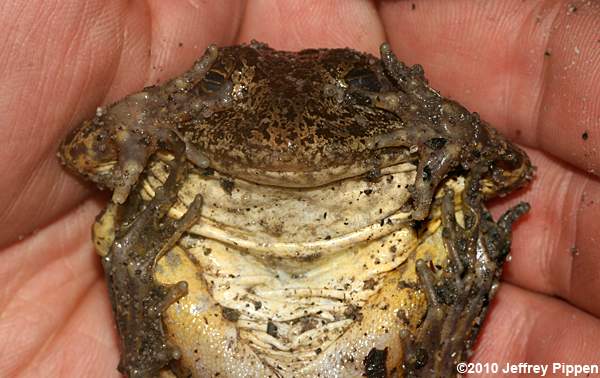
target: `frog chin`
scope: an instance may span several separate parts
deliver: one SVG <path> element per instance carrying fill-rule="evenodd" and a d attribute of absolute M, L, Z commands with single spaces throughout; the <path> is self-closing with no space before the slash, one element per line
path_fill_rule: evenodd
<path fill-rule="evenodd" d="M 376 151 L 378 155 L 376 159 L 367 157 L 353 162 L 332 162 L 320 168 L 313 167 L 287 166 L 279 164 L 274 166 L 257 166 L 244 164 L 239 162 L 224 160 L 217 160 L 211 161 L 211 167 L 220 172 L 227 172 L 227 175 L 256 184 L 286 188 L 309 189 L 335 183 L 342 180 L 360 177 L 367 177 L 373 181 L 380 179 L 380 171 L 390 167 L 397 170 L 400 165 L 405 170 L 415 170 L 414 163 L 416 157 L 409 149 L 401 148 L 395 148 L 388 151 Z M 364 153 L 368 157 L 369 152 Z"/>
<path fill-rule="evenodd" d="M 411 163 L 402 163 L 382 168 L 377 181 L 368 181 L 360 175 L 309 188 L 299 188 L 263 185 L 214 171 L 195 170 L 188 175 L 179 193 L 179 202 L 169 211 L 172 218 L 179 218 L 184 214 L 195 196 L 201 195 L 204 200 L 200 221 L 190 229 L 189 233 L 246 249 L 257 256 L 311 260 L 349 247 L 354 244 L 381 237 L 406 227 L 411 219 L 409 188 L 415 177 L 415 166 Z M 167 176 L 165 161 L 169 161 L 169 155 L 160 155 L 152 161 L 148 174 L 142 184 L 142 197 L 149 202 Z"/>

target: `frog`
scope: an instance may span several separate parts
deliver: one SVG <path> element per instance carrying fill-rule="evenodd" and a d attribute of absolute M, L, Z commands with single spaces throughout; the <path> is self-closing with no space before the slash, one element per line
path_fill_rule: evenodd
<path fill-rule="evenodd" d="M 98 111 L 64 139 L 58 154 L 63 164 L 113 195 L 93 226 L 93 241 L 102 261 L 121 344 L 120 372 L 130 377 L 185 376 L 258 377 L 363 376 L 456 377 L 456 365 L 468 358 L 500 280 L 503 264 L 509 254 L 512 224 L 530 209 L 528 203 L 519 203 L 494 221 L 484 202 L 522 188 L 532 179 L 534 169 L 526 154 L 473 112 L 431 88 L 421 65 L 406 66 L 384 42 L 379 57 L 347 48 L 314 48 L 293 52 L 274 49 L 256 40 L 246 44 L 221 47 L 212 44 L 187 72 L 162 84 L 148 87 Z"/>

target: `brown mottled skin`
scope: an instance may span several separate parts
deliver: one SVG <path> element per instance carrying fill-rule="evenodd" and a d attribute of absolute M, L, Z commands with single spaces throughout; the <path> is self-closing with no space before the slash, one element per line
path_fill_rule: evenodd
<path fill-rule="evenodd" d="M 395 57 L 386 44 L 382 45 L 382 59 L 348 49 L 313 49 L 296 52 L 277 51 L 257 42 L 247 45 L 220 48 L 210 47 L 192 70 L 162 86 L 146 88 L 143 93 L 130 96 L 82 126 L 81 130 L 63 145 L 64 161 L 74 169 L 109 189 L 133 185 L 140 172 L 129 173 L 123 167 L 125 160 L 135 160 L 141 167 L 164 139 L 162 129 L 175 130 L 188 146 L 188 156 L 195 155 L 191 160 L 251 181 L 281 186 L 308 187 L 331 182 L 349 175 L 366 174 L 402 160 L 419 161 L 418 177 L 414 187 L 415 219 L 424 219 L 428 212 L 432 191 L 451 169 L 459 167 L 468 170 L 483 160 L 490 168 L 489 177 L 494 178 L 495 193 L 510 191 L 522 184 L 527 174 L 502 178 L 503 170 L 516 170 L 527 165 L 524 154 L 479 119 L 477 113 L 471 113 L 455 102 L 444 98 L 428 86 L 421 66 L 407 67 Z M 117 150 L 121 169 L 99 175 L 91 171 L 100 163 L 117 160 Z M 128 135 L 127 141 L 115 140 L 115 129 L 123 128 Z M 126 197 L 126 193 L 116 201 L 122 203 Z M 331 169 L 344 167 L 336 172 L 332 174 Z"/>
<path fill-rule="evenodd" d="M 61 156 L 66 165 L 100 185 L 114 190 L 112 207 L 117 209 L 114 244 L 103 261 L 123 345 L 120 369 L 131 377 L 150 377 L 179 358 L 179 350 L 167 342 L 161 323 L 161 311 L 187 291 L 185 282 L 168 288 L 154 282 L 154 264 L 197 218 L 202 200 L 198 197 L 181 220 L 175 221 L 164 215 L 176 199 L 178 184 L 191 163 L 202 168 L 209 167 L 230 176 L 259 183 L 287 187 L 312 187 L 357 175 L 375 181 L 381 168 L 402 162 L 413 162 L 418 166 L 415 184 L 410 188 L 413 206 L 412 218 L 419 221 L 427 218 L 437 185 L 448 176 L 464 175 L 468 178 L 461 206 L 466 218 L 463 227 L 454 219 L 453 193 L 446 193 L 442 208 L 445 246 L 448 252 L 448 267 L 434 274 L 422 259 L 415 265 L 429 304 L 427 315 L 417 334 L 403 337 L 405 352 L 403 369 L 405 376 L 447 376 L 455 374 L 454 363 L 464 360 L 482 322 L 510 245 L 510 224 L 529 208 L 523 203 L 505 214 L 496 224 L 481 201 L 516 189 L 531 178 L 532 168 L 526 155 L 462 106 L 441 96 L 428 86 L 421 66 L 407 67 L 395 57 L 385 43 L 381 48 L 381 59 L 348 49 L 314 49 L 297 52 L 276 51 L 258 42 L 246 45 L 217 48 L 212 45 L 191 70 L 163 85 L 148 88 L 100 111 L 95 118 L 84 123 L 61 147 Z M 147 206 L 140 202 L 137 185 L 149 159 L 159 148 L 174 154 L 168 179 Z M 126 267 L 132 264 L 141 268 L 134 274 Z"/>

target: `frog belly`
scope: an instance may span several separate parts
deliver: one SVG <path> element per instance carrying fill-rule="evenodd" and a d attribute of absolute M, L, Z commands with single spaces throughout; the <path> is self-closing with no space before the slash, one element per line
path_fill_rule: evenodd
<path fill-rule="evenodd" d="M 182 351 L 182 362 L 195 376 L 248 377 L 359 377 L 364 375 L 370 356 L 385 354 L 385 365 L 391 369 L 401 366 L 402 356 L 400 333 L 408 327 L 415 328 L 426 310 L 426 297 L 417 289 L 413 255 L 427 253 L 426 260 L 435 259 L 428 250 L 421 252 L 415 231 L 402 207 L 409 197 L 405 186 L 414 180 L 414 165 L 403 164 L 385 169 L 379 182 L 366 182 L 360 178 L 353 178 L 326 186 L 306 190 L 266 187 L 237 179 L 223 186 L 224 176 L 217 172 L 205 175 L 196 172 L 189 175 L 179 194 L 179 203 L 171 209 L 171 216 L 180 217 L 197 193 L 204 197 L 201 219 L 157 265 L 156 278 L 164 284 L 188 281 L 188 295 L 169 307 L 163 319 L 172 340 Z M 151 198 L 166 176 L 162 164 L 156 164 L 147 180 L 146 197 Z"/>
<path fill-rule="evenodd" d="M 303 273 L 289 271 L 290 261 L 283 263 L 216 240 L 190 235 L 160 261 L 156 276 L 162 283 L 188 282 L 190 293 L 168 309 L 164 320 L 173 340 L 182 350 L 182 363 L 192 369 L 194 376 L 249 377 L 359 377 L 364 375 L 370 353 L 384 353 L 386 370 L 401 366 L 402 357 L 401 332 L 418 324 L 426 308 L 426 297 L 417 289 L 413 255 L 440 260 L 432 246 L 442 241 L 438 226 L 418 247 L 415 233 L 409 226 L 380 238 L 362 243 L 312 261 L 302 261 Z"/>

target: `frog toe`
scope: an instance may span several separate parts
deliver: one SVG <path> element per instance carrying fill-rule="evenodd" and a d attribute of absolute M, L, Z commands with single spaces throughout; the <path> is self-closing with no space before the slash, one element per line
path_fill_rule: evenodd
<path fill-rule="evenodd" d="M 462 226 L 457 220 L 456 213 L 455 195 L 453 191 L 447 190 L 441 204 L 444 243 L 448 256 L 447 267 L 437 271 L 424 260 L 417 261 L 416 270 L 420 285 L 427 299 L 429 309 L 414 335 L 403 337 L 404 351 L 404 369 L 407 377 L 443 377 L 456 376 L 456 365 L 466 360 L 485 316 L 490 301 L 495 292 L 505 258 L 510 248 L 510 233 L 512 223 L 530 209 L 527 204 L 522 203 L 507 212 L 496 223 L 483 205 L 479 187 L 479 175 L 473 172 L 467 180 L 459 208 L 463 214 Z"/>
<path fill-rule="evenodd" d="M 172 285 L 162 285 L 154 280 L 154 267 L 159 258 L 171 249 L 183 233 L 197 222 L 202 204 L 202 196 L 196 196 L 183 216 L 177 220 L 170 216 L 169 211 L 178 200 L 178 193 L 183 182 L 182 178 L 186 173 L 185 157 L 182 149 L 169 164 L 169 175 L 163 186 L 157 189 L 153 198 L 147 203 L 141 199 L 138 190 L 122 205 L 118 205 L 127 220 L 124 227 L 118 231 L 110 252 L 103 261 L 123 348 L 119 370 L 130 377 L 155 377 L 160 370 L 179 358 L 181 354 L 179 349 L 169 343 L 162 322 L 162 315 L 169 306 L 187 294 L 187 283 L 182 281 Z"/>

